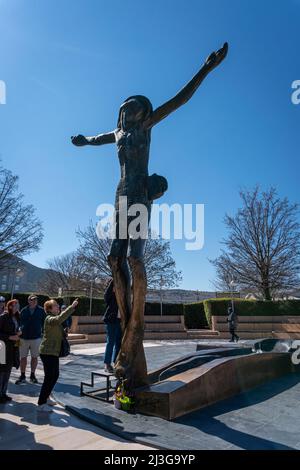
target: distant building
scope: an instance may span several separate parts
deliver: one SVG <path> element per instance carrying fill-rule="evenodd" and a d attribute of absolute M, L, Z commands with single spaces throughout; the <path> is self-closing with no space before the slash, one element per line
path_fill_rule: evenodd
<path fill-rule="evenodd" d="M 240 298 L 240 293 L 238 292 L 231 293 L 227 292 L 205 291 L 192 290 L 176 289 L 166 289 L 162 290 L 158 289 L 149 289 L 147 293 L 146 300 L 148 302 L 158 302 L 162 301 L 164 303 L 192 303 L 201 301 L 207 299 L 213 298 L 232 297 L 232 296 Z"/>
<path fill-rule="evenodd" d="M 39 290 L 39 286 L 43 281 L 49 270 L 37 267 L 17 257 L 13 257 L 10 261 L 6 263 L 6 266 L 0 269 L 0 293 L 10 292 L 19 293 L 17 292 L 26 293 L 35 292 Z"/>
<path fill-rule="evenodd" d="M 257 293 L 249 293 L 247 294 L 246 294 L 244 298 L 247 300 L 262 300 L 262 296 Z"/>

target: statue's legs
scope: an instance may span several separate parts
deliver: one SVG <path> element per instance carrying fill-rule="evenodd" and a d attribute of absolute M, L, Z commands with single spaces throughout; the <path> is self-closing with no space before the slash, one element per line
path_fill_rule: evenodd
<path fill-rule="evenodd" d="M 126 385 L 131 389 L 143 385 L 147 383 L 147 368 L 143 345 L 144 329 L 144 317 L 145 299 L 147 288 L 147 281 L 145 268 L 143 258 L 145 240 L 139 239 L 137 240 L 130 240 L 129 253 L 128 261 L 131 269 L 132 283 L 132 292 L 133 296 L 131 314 L 130 318 L 124 333 L 120 352 L 117 359 L 116 370 L 117 377 L 121 379 L 126 379 Z"/>
<path fill-rule="evenodd" d="M 108 256 L 108 262 L 110 266 L 112 271 L 115 289 L 115 292 L 121 316 L 122 329 L 125 331 L 127 325 L 131 314 L 131 297 L 130 276 L 126 257 L 112 255 L 113 251 L 112 249 L 111 252 Z"/>

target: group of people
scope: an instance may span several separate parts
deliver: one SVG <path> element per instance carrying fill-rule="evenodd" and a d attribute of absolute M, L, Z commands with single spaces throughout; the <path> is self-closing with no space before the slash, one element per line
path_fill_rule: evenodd
<path fill-rule="evenodd" d="M 12 368 L 20 369 L 20 375 L 15 383 L 19 385 L 26 383 L 26 373 L 28 358 L 30 352 L 30 374 L 29 379 L 31 383 L 38 384 L 36 373 L 39 356 L 43 364 L 44 370 L 44 379 L 38 401 L 38 409 L 51 412 L 50 406 L 56 403 L 49 397 L 59 377 L 59 358 L 63 335 L 67 334 L 72 324 L 72 314 L 79 301 L 75 301 L 68 309 L 65 305 L 60 306 L 55 300 L 50 300 L 44 303 L 44 309 L 38 305 L 38 297 L 31 294 L 28 298 L 28 305 L 21 310 L 18 299 L 12 299 L 6 303 L 4 297 L 0 297 L 0 339 L 5 343 L 6 355 L 5 364 L 0 364 L 0 403 L 11 401 L 11 397 L 7 395 L 7 390 Z M 114 371 L 113 365 L 116 361 L 121 346 L 122 334 L 120 315 L 114 289 L 113 281 L 111 279 L 104 295 L 104 299 L 107 305 L 103 320 L 106 325 L 107 340 L 104 358 L 104 366 L 106 371 L 110 373 Z"/>
<path fill-rule="evenodd" d="M 21 310 L 18 299 L 12 299 L 6 303 L 4 297 L 0 297 L 0 339 L 5 345 L 5 359 L 4 364 L 0 363 L 0 403 L 6 403 L 13 399 L 7 395 L 8 384 L 13 366 L 20 369 L 20 375 L 16 382 L 16 386 L 26 382 L 26 376 L 27 360 L 30 352 L 31 359 L 30 368 L 30 382 L 37 384 L 36 371 L 39 356 L 43 364 L 44 370 L 44 378 L 38 401 L 38 410 L 48 412 L 52 411 L 51 405 L 55 405 L 55 401 L 51 399 L 51 393 L 59 377 L 59 358 L 61 354 L 62 342 L 71 325 L 71 316 L 78 304 L 78 300 L 74 301 L 70 307 L 60 306 L 54 299 L 46 301 L 43 308 L 38 305 L 38 297 L 31 294 L 28 298 L 28 305 Z"/>
<path fill-rule="evenodd" d="M 12 368 L 20 369 L 20 375 L 14 384 L 19 385 L 26 383 L 26 372 L 29 354 L 30 352 L 30 374 L 29 379 L 31 383 L 38 384 L 36 373 L 39 356 L 43 364 L 44 370 L 44 379 L 38 401 L 38 410 L 50 412 L 55 402 L 50 396 L 53 389 L 59 377 L 59 358 L 61 354 L 61 344 L 64 336 L 68 334 L 72 324 L 72 314 L 78 303 L 77 299 L 68 309 L 65 305 L 60 306 L 54 299 L 45 302 L 44 307 L 39 306 L 37 294 L 28 296 L 28 305 L 20 311 L 19 301 L 15 299 L 6 302 L 4 297 L 0 297 L 0 340 L 4 342 L 6 353 L 5 363 L 0 365 L 0 404 L 12 401 L 11 397 L 7 395 L 7 391 Z M 112 374 L 114 370 L 113 365 L 116 361 L 121 345 L 122 335 L 121 320 L 112 279 L 104 293 L 104 299 L 107 305 L 103 320 L 106 325 L 107 339 L 104 361 L 105 370 Z"/>

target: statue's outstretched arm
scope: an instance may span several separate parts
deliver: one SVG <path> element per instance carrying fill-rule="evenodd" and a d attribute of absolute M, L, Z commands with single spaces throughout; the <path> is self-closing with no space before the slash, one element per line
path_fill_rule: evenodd
<path fill-rule="evenodd" d="M 71 139 L 72 143 L 77 146 L 92 145 L 102 145 L 106 144 L 115 143 L 115 136 L 114 132 L 109 132 L 111 133 L 100 134 L 96 136 L 88 137 L 86 137 L 80 134 L 76 136 L 72 136 Z"/>
<path fill-rule="evenodd" d="M 145 127 L 148 128 L 152 127 L 177 109 L 188 101 L 193 95 L 209 72 L 210 72 L 222 62 L 226 56 L 228 51 L 228 45 L 229 44 L 225 43 L 222 48 L 217 51 L 212 53 L 207 59 L 204 64 L 199 71 L 185 87 L 181 89 L 179 93 L 174 97 L 159 107 L 152 113 L 151 117 L 145 121 Z"/>

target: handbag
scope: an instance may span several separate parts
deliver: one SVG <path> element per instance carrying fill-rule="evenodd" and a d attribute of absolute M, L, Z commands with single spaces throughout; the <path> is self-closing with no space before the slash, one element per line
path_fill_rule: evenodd
<path fill-rule="evenodd" d="M 63 328 L 62 327 L 63 331 L 63 335 L 62 339 L 60 352 L 59 357 L 67 357 L 70 353 L 70 345 L 67 339 L 67 335 Z"/>

